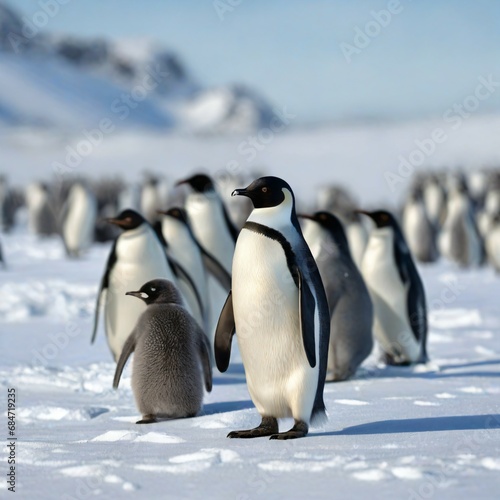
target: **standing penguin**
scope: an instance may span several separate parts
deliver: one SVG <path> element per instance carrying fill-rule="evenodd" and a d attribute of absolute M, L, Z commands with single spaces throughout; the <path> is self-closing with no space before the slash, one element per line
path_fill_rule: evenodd
<path fill-rule="evenodd" d="M 212 375 L 208 341 L 194 319 L 183 306 L 181 295 L 171 281 L 157 279 L 144 284 L 139 291 L 126 292 L 126 295 L 140 298 L 148 307 L 142 314 L 125 344 L 117 364 L 113 383 L 113 387 L 117 389 L 124 366 L 130 356 L 135 350 L 132 377 L 132 387 L 137 406 L 143 417 L 136 424 L 154 423 L 159 418 L 178 418 L 193 417 L 202 409 L 203 395 L 203 384 L 209 393 L 212 388 Z"/>
<path fill-rule="evenodd" d="M 176 283 L 174 271 L 169 263 L 163 246 L 150 224 L 138 213 L 132 210 L 125 210 L 115 218 L 107 221 L 120 227 L 124 231 L 115 241 L 109 256 L 98 294 L 92 340 L 94 342 L 98 324 L 100 306 L 103 300 L 105 305 L 105 326 L 108 343 L 116 362 L 119 357 L 123 346 L 139 316 L 145 310 L 145 305 L 126 296 L 126 292 L 132 288 L 139 288 L 144 281 L 156 278 L 165 278 Z"/>
<path fill-rule="evenodd" d="M 94 240 L 94 234 L 97 215 L 97 202 L 91 190 L 79 181 L 71 187 L 65 207 L 62 223 L 62 235 L 67 254 L 71 257 L 79 257 L 81 253 L 89 248 Z"/>
<path fill-rule="evenodd" d="M 415 185 L 412 189 L 405 204 L 403 212 L 402 222 L 404 234 L 409 247 L 413 255 L 418 261 L 426 263 L 434 262 L 438 256 L 435 238 L 435 230 L 427 215 L 423 198 L 423 193 L 421 185 Z"/>
<path fill-rule="evenodd" d="M 425 293 L 423 285 L 401 230 L 396 220 L 389 212 L 383 211 L 368 212 L 360 211 L 371 218 L 376 226 L 371 234 L 362 264 L 362 274 L 370 292 L 375 312 L 374 333 L 385 355 L 385 360 L 388 364 L 401 365 L 424 362 L 428 360 L 426 349 L 427 331 L 427 315 Z"/>
<path fill-rule="evenodd" d="M 216 191 L 212 181 L 207 175 L 197 174 L 187 179 L 177 182 L 177 185 L 187 184 L 192 187 L 192 191 L 187 197 L 185 207 L 189 217 L 194 234 L 196 238 L 205 251 L 214 257 L 223 266 L 227 273 L 231 274 L 232 261 L 236 239 L 238 233 L 230 219 L 223 202 Z"/>
<path fill-rule="evenodd" d="M 36 235 L 45 236 L 51 235 L 57 233 L 57 228 L 56 219 L 49 190 L 47 185 L 39 182 L 29 185 L 26 191 L 26 202 L 28 210 L 28 225 L 30 232 Z"/>
<path fill-rule="evenodd" d="M 220 372 L 225 372 L 229 364 L 232 336 L 236 332 L 250 395 L 262 418 L 261 424 L 254 429 L 230 432 L 229 438 L 250 438 L 269 435 L 273 439 L 290 439 L 303 437 L 307 434 L 310 421 L 326 417 L 323 394 L 327 366 L 329 335 L 329 314 L 326 296 L 318 269 L 302 234 L 295 211 L 295 199 L 291 187 L 282 179 L 274 177 L 263 177 L 256 180 L 246 188 L 234 190 L 233 194 L 251 198 L 254 207 L 237 240 L 232 269 L 232 288 L 220 316 L 215 338 L 215 359 Z M 295 424 L 289 432 L 278 433 L 278 418 L 294 417 Z"/>
<path fill-rule="evenodd" d="M 443 222 L 446 210 L 446 196 L 445 191 L 437 175 L 429 175 L 423 183 L 423 199 L 425 206 L 426 212 L 431 223 L 436 231 L 440 228 Z"/>
<path fill-rule="evenodd" d="M 304 229 L 304 237 L 316 261 L 324 285 L 330 312 L 330 338 L 326 381 L 341 381 L 350 378 L 371 352 L 373 347 L 373 308 L 367 288 L 357 266 L 352 259 L 347 239 L 342 224 L 338 218 L 327 212 L 317 212 L 313 216 L 303 215 L 298 216 L 307 219 Z"/>
<path fill-rule="evenodd" d="M 174 207 L 166 211 L 157 212 L 162 215 L 161 226 L 162 234 L 167 244 L 167 254 L 182 266 L 189 275 L 197 290 L 200 297 L 205 315 L 204 319 L 207 333 L 208 333 L 210 305 L 209 294 L 206 269 L 215 276 L 224 288 L 229 291 L 231 284 L 230 276 L 219 263 L 200 246 L 193 233 L 185 209 Z"/>
<path fill-rule="evenodd" d="M 450 260 L 465 268 L 473 266 L 478 266 L 483 263 L 484 255 L 484 250 L 483 245 L 475 219 L 472 203 L 468 194 L 468 190 L 466 185 L 462 180 L 458 179 L 453 183 L 448 196 L 447 211 L 446 219 L 441 231 L 438 242 L 441 254 Z"/>

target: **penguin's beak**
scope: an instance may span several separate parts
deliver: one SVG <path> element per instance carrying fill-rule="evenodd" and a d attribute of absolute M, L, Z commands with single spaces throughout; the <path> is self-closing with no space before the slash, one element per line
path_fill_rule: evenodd
<path fill-rule="evenodd" d="M 102 220 L 108 223 L 122 227 L 124 226 L 124 221 L 114 218 L 106 218 Z"/>
<path fill-rule="evenodd" d="M 166 215 L 168 214 L 167 211 L 160 210 L 156 210 L 156 214 L 161 215 Z"/>
<path fill-rule="evenodd" d="M 183 179 L 178 181 L 173 185 L 176 187 L 181 186 L 179 185 L 187 184 L 189 183 L 189 179 Z"/>
<path fill-rule="evenodd" d="M 249 193 L 246 188 L 242 189 L 235 189 L 231 194 L 231 196 L 249 196 Z"/>
<path fill-rule="evenodd" d="M 301 218 L 315 221 L 316 220 L 313 216 L 306 214 L 299 213 L 298 215 L 297 213 L 297 217 Z"/>
<path fill-rule="evenodd" d="M 126 292 L 126 295 L 137 297 L 137 298 L 142 299 L 148 298 L 147 294 L 145 292 L 137 291 L 128 291 L 130 292 Z"/>

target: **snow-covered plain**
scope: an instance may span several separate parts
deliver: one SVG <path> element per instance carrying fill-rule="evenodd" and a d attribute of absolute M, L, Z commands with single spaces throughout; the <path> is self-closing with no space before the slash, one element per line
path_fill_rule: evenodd
<path fill-rule="evenodd" d="M 111 389 L 114 366 L 101 329 L 96 345 L 89 345 L 96 288 L 110 246 L 96 244 L 82 261 L 66 260 L 61 242 L 55 239 L 38 240 L 21 230 L 2 238 L 9 269 L 0 273 L 0 347 L 2 354 L 0 377 L 6 407 L 8 386 L 17 388 L 17 491 L 21 498 L 53 499 L 116 498 L 367 498 L 497 498 L 500 487 L 500 279 L 490 268 L 463 272 L 444 262 L 421 267 L 430 309 L 430 364 L 424 367 L 390 368 L 379 366 L 370 358 L 353 381 L 326 385 L 325 398 L 330 420 L 322 428 L 313 428 L 307 438 L 294 441 L 228 440 L 228 431 L 257 425 L 260 420 L 247 391 L 243 368 L 238 353 L 233 351 L 232 364 L 227 374 L 215 373 L 214 389 L 206 398 L 203 414 L 196 418 L 162 422 L 147 426 L 134 425 L 138 416 L 130 386 L 130 363 L 125 372 L 118 391 Z M 7 497 L 7 485 L 3 471 L 0 496 Z M 282 421 L 282 430 L 292 425 Z"/>
<path fill-rule="evenodd" d="M 59 239 L 38 239 L 27 235 L 22 223 L 12 234 L 0 235 L 8 267 L 0 272 L 0 380 L 5 396 L 2 412 L 7 432 L 7 387 L 17 390 L 17 491 L 21 498 L 53 499 L 124 498 L 367 498 L 450 499 L 497 498 L 500 485 L 500 278 L 489 268 L 462 272 L 446 262 L 420 267 L 427 292 L 430 314 L 429 352 L 432 360 L 426 367 L 390 368 L 377 365 L 375 357 L 368 359 L 354 380 L 325 387 L 329 421 L 322 428 L 313 428 L 307 438 L 295 441 L 226 440 L 228 431 L 256 426 L 260 420 L 248 394 L 241 360 L 235 349 L 228 374 L 215 373 L 214 389 L 206 398 L 203 414 L 196 418 L 136 426 L 138 416 L 130 386 L 130 365 L 126 369 L 118 391 L 112 389 L 114 366 L 101 329 L 95 346 L 90 345 L 95 296 L 110 245 L 95 245 L 82 260 L 67 260 Z M 77 166 L 62 173 L 93 176 L 119 174 L 133 181 L 143 167 L 158 170 L 174 181 L 200 165 L 217 174 L 228 173 L 236 162 L 241 173 L 258 167 L 289 180 L 300 200 L 311 201 L 316 188 L 326 182 L 342 182 L 354 192 L 362 206 L 397 205 L 411 178 L 407 176 L 391 191 L 384 172 L 397 172 L 399 154 L 407 157 L 416 148 L 415 140 L 427 137 L 444 122 L 432 119 L 424 123 L 319 128 L 315 130 L 288 129 L 270 136 L 253 134 L 259 139 L 250 155 L 248 137 L 192 137 L 141 132 L 117 132 L 105 137 Z M 65 162 L 66 146 L 76 147 L 85 136 L 63 136 L 39 130 L 6 129 L 0 132 L 3 169 L 12 184 L 24 184 L 36 178 L 51 179 L 54 161 Z M 480 116 L 467 119 L 458 130 L 445 129 L 449 137 L 426 160 L 425 166 L 461 166 L 468 168 L 499 163 L 498 134 L 500 116 Z M 7 496 L 6 462 L 2 459 L 0 497 Z M 282 422 L 282 430 L 293 423 Z"/>

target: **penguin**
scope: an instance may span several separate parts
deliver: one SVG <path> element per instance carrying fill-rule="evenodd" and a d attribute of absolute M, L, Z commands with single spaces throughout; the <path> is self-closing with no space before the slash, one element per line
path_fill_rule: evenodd
<path fill-rule="evenodd" d="M 94 234 L 97 215 L 97 202 L 94 195 L 87 186 L 80 182 L 76 182 L 71 188 L 63 211 L 62 222 L 62 235 L 65 248 L 69 257 L 79 257 L 81 253 L 89 248 L 94 240 Z"/>
<path fill-rule="evenodd" d="M 219 261 L 229 275 L 231 273 L 233 253 L 238 232 L 229 217 L 224 204 L 216 190 L 211 179 L 206 174 L 197 174 L 187 179 L 177 182 L 177 186 L 187 184 L 193 189 L 186 199 L 185 206 L 195 237 L 204 250 Z"/>
<path fill-rule="evenodd" d="M 352 259 L 347 238 L 341 221 L 331 213 L 320 211 L 311 216 L 303 214 L 298 217 L 306 219 L 303 232 L 304 237 L 309 246 L 317 264 L 325 289 L 330 312 L 330 338 L 326 381 L 343 381 L 354 375 L 357 369 L 373 350 L 373 306 L 366 286 L 358 268 Z"/>
<path fill-rule="evenodd" d="M 145 305 L 126 296 L 125 293 L 133 287 L 138 289 L 144 281 L 159 278 L 165 278 L 176 283 L 176 275 L 185 274 L 181 267 L 172 261 L 168 260 L 163 246 L 150 224 L 138 213 L 132 210 L 125 210 L 116 217 L 107 221 L 120 227 L 123 231 L 115 241 L 109 255 L 98 293 L 92 338 L 91 342 L 94 342 L 98 327 L 100 306 L 104 302 L 105 314 L 105 327 L 108 344 L 115 360 L 118 360 L 124 344 L 139 316 L 145 309 Z"/>
<path fill-rule="evenodd" d="M 453 182 L 448 197 L 446 218 L 439 236 L 438 243 L 440 253 L 445 257 L 455 263 L 464 268 L 479 266 L 483 263 L 484 257 L 484 250 L 483 245 L 476 222 L 471 201 L 468 194 L 467 186 L 463 180 L 458 179 Z"/>
<path fill-rule="evenodd" d="M 245 370 L 249 393 L 262 418 L 261 424 L 254 429 L 230 432 L 228 438 L 248 438 L 268 436 L 272 439 L 291 439 L 304 437 L 308 432 L 310 422 L 326 419 L 323 392 L 326 374 L 330 328 L 328 304 L 318 268 L 302 234 L 295 211 L 295 198 L 291 187 L 282 179 L 275 177 L 261 177 L 244 189 L 237 189 L 231 194 L 250 198 L 254 207 L 237 240 L 232 269 L 232 289 L 222 310 L 216 330 L 214 347 L 217 368 L 224 373 L 229 365 L 232 336 L 236 332 L 239 349 Z M 277 419 L 293 417 L 295 422 L 293 428 L 280 434 Z"/>
<path fill-rule="evenodd" d="M 424 363 L 428 361 L 426 348 L 427 334 L 427 310 L 425 292 L 422 282 L 402 232 L 394 216 L 388 212 L 380 210 L 373 212 L 359 211 L 371 218 L 376 226 L 372 231 L 362 263 L 362 273 L 371 296 L 375 313 L 374 334 L 383 352 L 386 363 L 393 365 L 406 365 L 414 363 Z"/>
<path fill-rule="evenodd" d="M 493 218 L 491 227 L 486 237 L 486 248 L 489 262 L 493 267 L 497 273 L 500 273 L 500 210 Z"/>
<path fill-rule="evenodd" d="M 29 231 L 33 234 L 41 236 L 48 236 L 57 233 L 57 223 L 50 196 L 48 186 L 42 183 L 37 182 L 28 186 L 26 193 L 26 200 L 28 211 L 28 225 Z"/>
<path fill-rule="evenodd" d="M 429 175 L 423 183 L 423 199 L 427 215 L 436 232 L 439 230 L 444 220 L 446 209 L 446 196 L 445 191 L 440 182 L 438 176 L 434 175 Z"/>
<path fill-rule="evenodd" d="M 161 229 L 163 237 L 167 245 L 167 254 L 183 267 L 191 278 L 199 294 L 205 315 L 206 332 L 210 324 L 210 304 L 207 271 L 211 273 L 228 292 L 231 286 L 231 278 L 219 262 L 202 248 L 197 241 L 191 228 L 186 211 L 179 207 L 173 207 L 167 211 L 157 211 L 163 217 L 161 221 Z"/>
<path fill-rule="evenodd" d="M 435 238 L 435 231 L 433 226 L 427 215 L 423 198 L 423 191 L 421 186 L 414 186 L 411 190 L 403 210 L 402 222 L 403 230 L 409 248 L 415 258 L 419 261 L 425 263 L 436 262 L 438 255 Z"/>
<path fill-rule="evenodd" d="M 212 372 L 209 355 L 209 343 L 194 319 L 183 306 L 181 295 L 173 283 L 167 280 L 155 279 L 144 284 L 139 291 L 128 291 L 126 295 L 138 298 L 146 304 L 146 309 L 140 316 L 132 332 L 125 343 L 116 367 L 113 384 L 113 388 L 117 390 L 123 369 L 133 351 L 134 357 L 131 383 L 137 406 L 143 418 L 135 423 L 146 424 L 156 422 L 158 418 L 184 418 L 196 416 L 202 408 L 203 398 L 203 384 L 207 392 L 212 391 Z"/>

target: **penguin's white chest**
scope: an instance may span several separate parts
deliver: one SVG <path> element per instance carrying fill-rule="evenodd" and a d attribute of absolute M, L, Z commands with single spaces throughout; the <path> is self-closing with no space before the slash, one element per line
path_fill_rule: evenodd
<path fill-rule="evenodd" d="M 169 268 L 161 245 L 149 228 L 139 228 L 135 230 L 126 232 L 119 237 L 116 249 L 117 260 L 109 276 L 109 286 L 106 296 L 106 331 L 110 347 L 116 358 L 120 354 L 124 343 L 135 326 L 139 317 L 146 308 L 145 304 L 137 298 L 125 295 L 127 291 L 137 290 L 147 281 L 158 278 L 165 278 L 175 282 L 174 278 Z"/>
<path fill-rule="evenodd" d="M 243 229 L 238 238 L 233 263 L 232 292 L 234 313 L 238 343 L 246 374 L 249 391 L 256 406 L 261 414 L 279 418 L 292 416 L 309 422 L 317 385 L 318 377 L 318 363 L 314 369 L 308 364 L 301 335 L 299 315 L 299 293 L 288 268 L 285 253 L 280 243 L 265 236 Z"/>
<path fill-rule="evenodd" d="M 86 248 L 92 244 L 95 221 L 97 214 L 97 208 L 95 200 L 91 196 L 84 192 L 77 192 L 70 203 L 68 214 L 64 226 L 64 237 L 68 248 L 73 251 L 78 251 Z"/>

